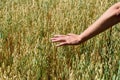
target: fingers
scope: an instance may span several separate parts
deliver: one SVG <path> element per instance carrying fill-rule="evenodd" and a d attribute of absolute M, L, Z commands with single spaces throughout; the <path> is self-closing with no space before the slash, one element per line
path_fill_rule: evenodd
<path fill-rule="evenodd" d="M 72 33 L 68 33 L 70 34 L 67 34 L 67 36 L 71 36 L 76 35 Z"/>
<path fill-rule="evenodd" d="M 61 42 L 55 46 L 57 46 L 57 47 L 65 45 L 67 45 L 67 44 L 66 40 L 62 39 L 54 39 L 53 37 L 52 42 Z"/>
<path fill-rule="evenodd" d="M 54 38 L 61 37 L 65 37 L 67 35 L 54 35 Z"/>
<path fill-rule="evenodd" d="M 65 39 L 59 38 L 51 38 L 52 42 L 61 42 L 55 46 L 57 46 L 57 47 L 65 45 L 67 45 L 67 43 Z"/>
<path fill-rule="evenodd" d="M 56 47 L 67 45 L 71 44 L 69 42 L 69 36 L 72 36 L 76 34 L 68 33 L 70 34 L 64 35 L 55 35 L 53 36 L 55 37 L 51 38 L 52 42 L 61 42 L 55 46 L 58 46 Z"/>
<path fill-rule="evenodd" d="M 66 41 L 65 38 L 61 37 L 53 37 L 55 38 L 51 38 L 52 42 L 65 42 Z"/>
<path fill-rule="evenodd" d="M 52 42 L 61 42 L 55 46 L 57 46 L 57 47 L 65 45 L 67 45 L 66 39 L 67 35 L 55 35 L 53 36 L 55 37 L 51 38 Z"/>
<path fill-rule="evenodd" d="M 51 39 L 53 43 L 54 42 L 65 42 L 65 40 L 63 39 L 53 39 L 55 38 Z"/>
<path fill-rule="evenodd" d="M 55 46 L 59 47 L 65 45 L 67 45 L 67 42 L 63 42 L 57 45 Z"/>
<path fill-rule="evenodd" d="M 65 42 L 65 39 L 66 35 L 55 35 L 53 36 L 55 37 L 51 38 L 52 42 Z"/>
<path fill-rule="evenodd" d="M 54 35 L 54 38 L 63 37 L 75 35 L 76 34 L 70 33 L 66 35 Z"/>

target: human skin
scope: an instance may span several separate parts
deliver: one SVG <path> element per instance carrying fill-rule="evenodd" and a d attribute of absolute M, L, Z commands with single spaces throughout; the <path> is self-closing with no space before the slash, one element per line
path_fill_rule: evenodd
<path fill-rule="evenodd" d="M 52 37 L 51 40 L 53 42 L 58 42 L 58 44 L 56 46 L 60 47 L 58 46 L 71 45 L 77 45 L 88 40 L 89 39 L 95 36 L 109 28 L 116 24 L 120 22 L 120 2 L 117 3 L 111 6 L 108 10 L 103 13 L 103 15 L 101 15 L 99 19 L 98 19 L 91 25 L 82 33 L 80 35 L 74 34 L 60 35 L 54 35 L 53 39 Z"/>

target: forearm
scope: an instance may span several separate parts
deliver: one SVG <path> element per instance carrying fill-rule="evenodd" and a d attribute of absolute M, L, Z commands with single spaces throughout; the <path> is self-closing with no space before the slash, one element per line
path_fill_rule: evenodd
<path fill-rule="evenodd" d="M 89 27 L 81 34 L 79 35 L 74 34 L 60 35 L 55 35 L 52 39 L 51 37 L 52 42 L 58 42 L 60 43 L 56 46 L 71 45 L 76 45 L 81 43 L 91 38 L 100 33 L 104 31 L 110 27 L 111 27 L 119 22 L 120 22 L 120 2 L 119 2 L 115 4 L 108 9 L 101 17 L 97 20 Z"/>
<path fill-rule="evenodd" d="M 80 35 L 80 40 L 81 38 L 80 43 L 85 41 L 100 33 L 104 31 L 110 27 L 111 27 L 119 22 L 119 19 L 117 18 L 120 18 L 120 15 L 118 15 L 115 13 L 113 13 L 112 12 L 108 10 L 109 11 L 107 11 L 94 23 L 89 27 Z M 108 13 L 110 12 L 112 13 Z"/>

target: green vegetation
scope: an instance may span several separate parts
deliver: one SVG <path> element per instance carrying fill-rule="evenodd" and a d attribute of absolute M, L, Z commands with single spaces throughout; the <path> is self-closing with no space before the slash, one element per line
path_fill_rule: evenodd
<path fill-rule="evenodd" d="M 120 34 L 119 30 L 120 25 L 119 24 L 97 36 L 82 44 L 77 46 L 66 46 L 58 48 L 55 47 L 55 44 L 51 43 L 50 38 L 55 34 L 61 34 L 74 33 L 79 34 L 84 31 L 87 27 L 100 17 L 105 10 L 120 0 L 0 0 L 0 80 L 120 80 Z"/>

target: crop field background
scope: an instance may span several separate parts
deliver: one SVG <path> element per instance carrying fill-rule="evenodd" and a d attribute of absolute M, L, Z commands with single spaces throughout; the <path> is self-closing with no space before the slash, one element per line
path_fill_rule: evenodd
<path fill-rule="evenodd" d="M 82 44 L 75 46 L 64 46 L 59 48 L 55 47 L 56 43 L 51 43 L 50 39 L 53 35 L 58 34 L 66 34 L 71 33 L 80 34 L 104 13 L 110 6 L 119 1 L 120 0 L 0 0 L 0 80 L 120 80 L 120 25 L 118 24 L 104 32 L 98 35 Z"/>

